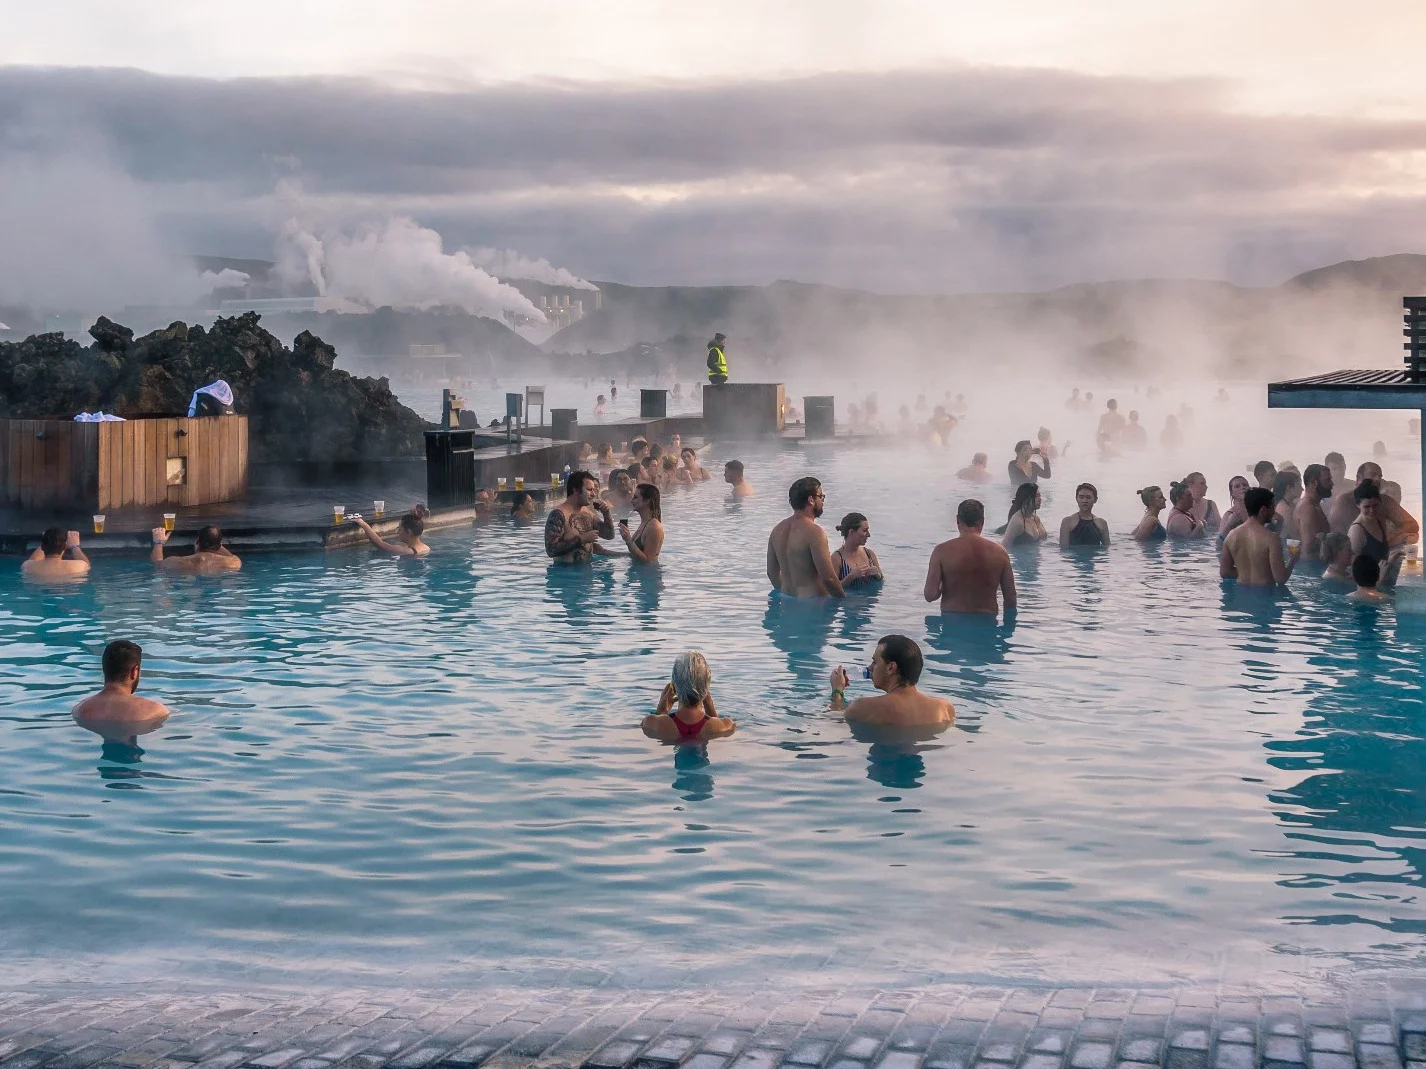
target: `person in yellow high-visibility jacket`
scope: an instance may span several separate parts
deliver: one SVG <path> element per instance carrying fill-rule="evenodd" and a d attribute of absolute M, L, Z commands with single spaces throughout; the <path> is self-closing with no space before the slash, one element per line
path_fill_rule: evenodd
<path fill-rule="evenodd" d="M 708 380 L 710 384 L 722 384 L 728 382 L 728 371 L 726 358 L 724 350 L 725 336 L 721 333 L 717 333 L 712 340 L 707 343 L 707 358 Z"/>

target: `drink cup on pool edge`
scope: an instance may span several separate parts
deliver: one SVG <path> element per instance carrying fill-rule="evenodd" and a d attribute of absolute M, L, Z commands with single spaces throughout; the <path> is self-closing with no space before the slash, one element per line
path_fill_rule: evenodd
<path fill-rule="evenodd" d="M 521 492 L 524 488 L 524 478 L 521 476 L 515 476 L 515 489 Z"/>
<path fill-rule="evenodd" d="M 106 514 L 95 514 L 92 516 L 94 533 L 99 534 L 104 533 L 105 528 Z"/>
<path fill-rule="evenodd" d="M 176 522 L 176 513 L 163 513 L 163 530 L 170 533 L 174 531 Z"/>
<path fill-rule="evenodd" d="M 342 505 L 335 505 L 332 507 L 333 517 L 333 525 L 339 525 L 343 522 L 345 515 L 345 507 Z"/>
<path fill-rule="evenodd" d="M 506 477 L 497 477 L 497 486 L 498 492 L 506 492 L 508 481 Z"/>
<path fill-rule="evenodd" d="M 552 472 L 550 478 L 551 489 L 556 490 L 560 487 L 561 479 L 559 472 Z"/>
<path fill-rule="evenodd" d="M 375 518 L 380 519 L 384 516 L 385 504 L 385 500 L 373 500 L 373 510 Z"/>

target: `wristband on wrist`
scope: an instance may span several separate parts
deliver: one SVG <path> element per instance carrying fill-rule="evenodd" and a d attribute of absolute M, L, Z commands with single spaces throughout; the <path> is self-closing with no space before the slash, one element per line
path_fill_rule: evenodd
<path fill-rule="evenodd" d="M 832 695 L 835 698 L 839 697 L 845 700 L 845 691 L 839 688 L 833 688 Z"/>

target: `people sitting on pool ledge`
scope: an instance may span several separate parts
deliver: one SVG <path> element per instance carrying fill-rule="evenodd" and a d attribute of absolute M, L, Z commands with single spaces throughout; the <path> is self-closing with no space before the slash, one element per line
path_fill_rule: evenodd
<path fill-rule="evenodd" d="M 858 512 L 853 512 L 846 515 L 836 529 L 842 534 L 844 540 L 842 545 L 831 554 L 838 576 L 844 587 L 856 584 L 884 580 L 876 553 L 867 546 L 870 536 L 869 522 L 866 516 Z"/>
<path fill-rule="evenodd" d="M 1167 506 L 1167 502 L 1160 487 L 1155 484 L 1138 491 L 1137 495 L 1145 507 L 1145 514 L 1130 536 L 1136 541 L 1145 542 L 1164 541 L 1167 537 L 1167 531 L 1158 518 Z"/>
<path fill-rule="evenodd" d="M 1097 488 L 1092 484 L 1086 482 L 1078 485 L 1075 494 L 1078 511 L 1062 520 L 1059 533 L 1059 543 L 1062 548 L 1077 546 L 1107 546 L 1111 540 L 1107 522 L 1095 516 L 1093 510 L 1098 498 Z"/>
<path fill-rule="evenodd" d="M 182 573 L 208 575 L 240 570 L 242 561 L 223 545 L 221 528 L 210 524 L 199 531 L 194 543 L 194 551 L 188 555 L 173 557 L 165 557 L 164 552 L 171 534 L 159 526 L 151 530 L 151 560 L 163 570 Z"/>
<path fill-rule="evenodd" d="M 774 527 L 768 539 L 766 562 L 767 575 L 774 591 L 796 598 L 845 597 L 845 592 L 832 559 L 826 533 L 816 521 L 824 511 L 824 494 L 820 481 L 810 476 L 796 480 L 789 489 L 789 500 L 793 513 Z"/>
<path fill-rule="evenodd" d="M 430 553 L 430 548 L 422 540 L 424 529 L 424 522 L 416 513 L 407 513 L 401 517 L 398 527 L 396 542 L 390 542 L 381 537 L 362 516 L 356 516 L 352 519 L 365 534 L 373 546 L 385 552 L 407 557 L 424 557 Z"/>
<path fill-rule="evenodd" d="M 67 531 L 60 527 L 49 527 L 42 533 L 39 547 L 21 564 L 21 574 L 30 579 L 46 581 L 81 579 L 89 574 L 91 569 L 90 561 L 80 547 L 80 534 L 76 531 Z"/>
<path fill-rule="evenodd" d="M 126 639 L 109 642 L 102 653 L 103 689 L 82 700 L 72 708 L 71 715 L 77 724 L 106 738 L 132 742 L 133 737 L 156 729 L 170 716 L 169 709 L 157 702 L 136 695 L 141 675 L 142 650 L 138 644 Z"/>
<path fill-rule="evenodd" d="M 882 637 L 876 646 L 869 670 L 869 677 L 874 686 L 885 694 L 860 697 L 848 704 L 845 695 L 851 681 L 844 667 L 840 665 L 832 671 L 830 708 L 844 712 L 847 722 L 890 727 L 920 727 L 948 724 L 954 720 L 956 710 L 950 701 L 922 693 L 916 686 L 924 667 L 923 655 L 918 645 L 906 636 L 895 634 Z"/>
<path fill-rule="evenodd" d="M 711 692 L 711 671 L 703 655 L 694 650 L 678 656 L 673 666 L 671 681 L 663 688 L 655 713 L 642 719 L 642 729 L 646 736 L 668 743 L 677 744 L 699 743 L 733 734 L 737 727 L 733 720 L 719 716 Z"/>
<path fill-rule="evenodd" d="M 1283 538 L 1269 527 L 1273 519 L 1273 496 L 1270 490 L 1254 486 L 1244 494 L 1244 504 L 1247 520 L 1231 532 L 1224 541 L 1220 558 L 1220 577 L 1235 579 L 1240 586 L 1268 587 L 1286 585 L 1298 560 L 1297 546 L 1293 548 L 1288 561 L 1284 563 Z"/>
<path fill-rule="evenodd" d="M 599 484 L 595 476 L 584 470 L 575 470 L 566 477 L 566 498 L 550 511 L 545 525 L 544 542 L 547 555 L 557 562 L 577 564 L 586 563 L 597 553 L 606 552 L 598 544 L 600 538 L 614 538 L 614 526 L 609 506 L 599 498 Z"/>
<path fill-rule="evenodd" d="M 1195 540 L 1203 538 L 1206 532 L 1205 527 L 1193 513 L 1194 499 L 1193 494 L 1186 481 L 1171 483 L 1169 498 L 1172 507 L 1164 528 L 1167 538 L 1175 540 Z"/>
<path fill-rule="evenodd" d="M 974 453 L 970 466 L 960 469 L 957 473 L 957 478 L 974 483 L 984 483 L 990 480 L 991 476 L 988 467 L 988 458 L 986 453 Z"/>
<path fill-rule="evenodd" d="M 984 506 L 979 500 L 967 499 L 959 504 L 956 515 L 958 537 L 936 545 L 931 554 L 924 592 L 926 602 L 940 601 L 940 612 L 995 615 L 998 611 L 997 592 L 1001 595 L 1007 612 L 1016 608 L 1018 603 L 1014 576 L 1009 555 L 1000 544 L 983 536 Z"/>
<path fill-rule="evenodd" d="M 620 519 L 618 526 L 618 531 L 626 546 L 632 560 L 640 564 L 652 564 L 658 561 L 665 535 L 661 517 L 661 494 L 659 488 L 649 483 L 640 483 L 636 489 L 633 499 L 633 507 L 642 522 L 636 532 L 631 533 L 628 519 Z"/>
<path fill-rule="evenodd" d="M 1038 544 L 1046 539 L 1047 533 L 1038 513 L 1042 500 L 1038 487 L 1033 483 L 1023 483 L 1016 489 L 1010 508 L 1006 526 L 1001 530 L 1003 547 Z"/>
<path fill-rule="evenodd" d="M 751 496 L 754 491 L 752 485 L 746 481 L 744 474 L 744 466 L 741 460 L 730 460 L 725 464 L 724 479 L 731 487 L 731 497 L 736 500 Z"/>

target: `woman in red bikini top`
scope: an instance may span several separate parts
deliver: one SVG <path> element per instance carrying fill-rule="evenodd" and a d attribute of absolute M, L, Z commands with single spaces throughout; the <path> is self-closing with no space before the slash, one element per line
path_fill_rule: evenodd
<path fill-rule="evenodd" d="M 655 713 L 644 718 L 642 726 L 646 736 L 670 743 L 698 743 L 732 734 L 736 727 L 734 721 L 718 716 L 710 690 L 711 672 L 703 655 L 696 652 L 687 652 L 676 659 L 672 673 L 672 680 L 663 690 Z"/>

